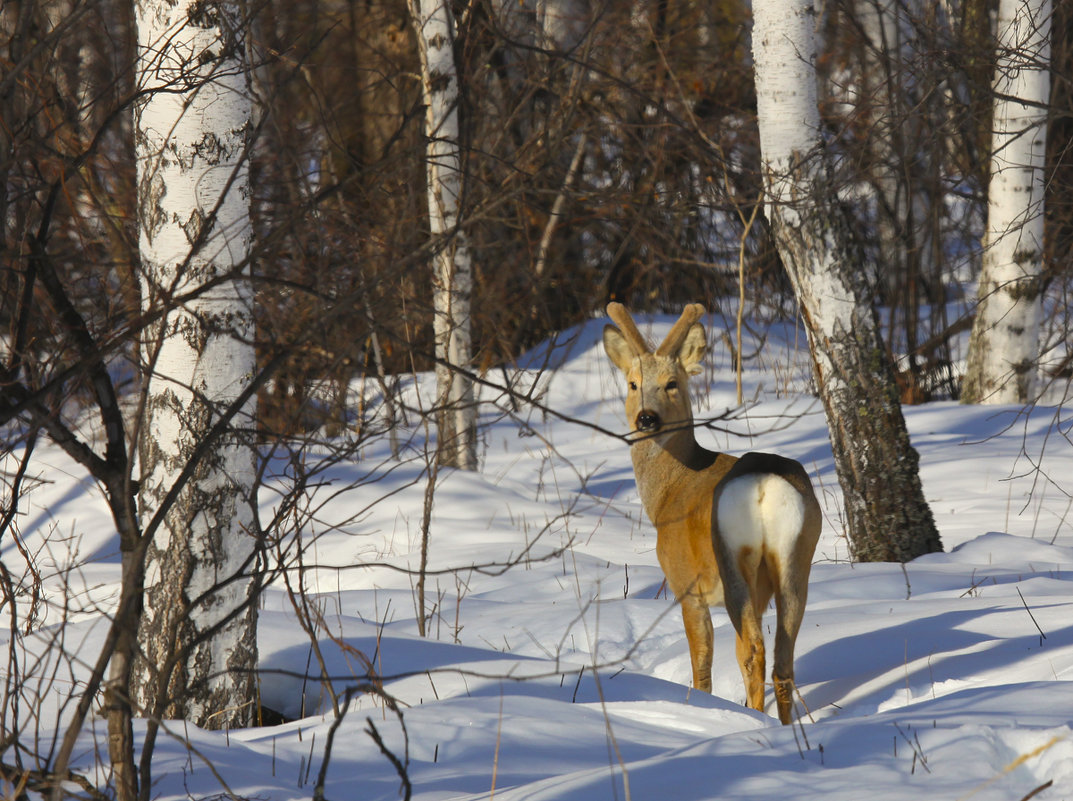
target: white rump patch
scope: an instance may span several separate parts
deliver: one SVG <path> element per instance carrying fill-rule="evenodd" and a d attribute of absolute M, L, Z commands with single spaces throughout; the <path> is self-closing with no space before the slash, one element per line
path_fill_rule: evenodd
<path fill-rule="evenodd" d="M 782 477 L 767 472 L 740 476 L 725 485 L 719 499 L 717 513 L 720 530 L 727 548 L 734 554 L 745 546 L 758 550 L 763 546 L 782 560 L 788 560 L 793 550 L 794 544 L 803 526 L 805 514 L 805 503 L 800 493 Z"/>

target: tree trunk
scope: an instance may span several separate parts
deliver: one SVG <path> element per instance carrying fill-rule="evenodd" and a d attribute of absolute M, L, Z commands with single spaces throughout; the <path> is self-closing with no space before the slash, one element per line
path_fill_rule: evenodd
<path fill-rule="evenodd" d="M 893 372 L 884 347 L 864 272 L 853 250 L 848 223 L 826 169 L 816 94 L 814 12 L 812 0 L 755 0 L 753 41 L 759 124 L 768 215 L 781 258 L 791 278 L 808 332 L 817 389 L 825 408 L 837 472 L 844 495 L 847 531 L 853 555 L 861 561 L 906 561 L 924 553 L 941 550 L 941 543 L 919 481 L 917 452 L 911 446 L 900 409 Z"/>
<path fill-rule="evenodd" d="M 1040 289 L 1043 255 L 1046 125 L 1050 88 L 1049 81 L 1051 0 L 1000 0 L 998 23 L 998 57 L 994 82 L 995 97 L 987 227 L 981 273 L 978 286 L 978 304 L 971 336 L 961 400 L 967 403 L 1028 403 L 1033 397 L 1039 357 Z"/>
<path fill-rule="evenodd" d="M 141 258 L 143 265 L 143 311 L 161 316 L 144 334 L 143 361 L 148 380 L 145 413 L 139 439 L 141 517 L 144 531 L 154 535 L 147 554 L 143 617 L 138 633 L 141 652 L 132 672 L 132 692 L 140 711 L 152 717 L 183 717 L 208 728 L 247 726 L 254 717 L 256 650 L 256 547 L 249 528 L 256 458 L 252 445 L 252 402 L 214 442 L 209 432 L 248 384 L 255 370 L 251 294 L 245 264 L 251 246 L 246 150 L 252 110 L 245 75 L 243 22 L 237 5 L 141 0 L 136 3 L 140 83 L 148 93 L 135 112 Z M 172 487 L 186 479 L 178 495 Z M 250 432 L 240 437 L 236 425 Z"/>
<path fill-rule="evenodd" d="M 477 469 L 477 410 L 472 380 L 461 371 L 471 370 L 472 356 L 470 305 L 472 290 L 472 260 L 466 237 L 460 226 L 464 169 L 460 139 L 459 111 L 460 89 L 454 51 L 455 25 L 446 0 L 409 0 L 419 50 L 425 107 L 426 157 L 429 225 L 435 248 L 433 267 L 434 330 L 438 395 L 437 410 L 438 448 L 440 464 L 471 470 Z"/>

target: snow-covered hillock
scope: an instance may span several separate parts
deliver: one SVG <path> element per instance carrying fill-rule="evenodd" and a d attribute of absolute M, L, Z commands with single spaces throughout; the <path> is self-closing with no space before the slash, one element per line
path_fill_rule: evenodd
<path fill-rule="evenodd" d="M 304 589 L 303 614 L 318 634 L 313 648 L 282 580 L 265 591 L 259 630 L 262 702 L 290 722 L 247 731 L 203 732 L 176 721 L 156 745 L 153 797 L 164 799 L 234 796 L 271 800 L 310 798 L 331 742 L 324 794 L 329 799 L 401 798 L 401 777 L 374 738 L 402 762 L 415 799 L 675 799 L 969 799 L 976 801 L 1039 799 L 1073 799 L 1073 457 L 1067 413 L 1061 409 L 968 408 L 946 402 L 906 408 L 907 425 L 921 457 L 922 480 L 947 551 L 905 564 L 852 564 L 841 524 L 840 499 L 821 408 L 809 395 L 804 337 L 790 327 L 766 329 L 745 342 L 744 409 L 737 408 L 729 355 L 713 332 L 709 368 L 692 386 L 701 442 L 714 450 L 778 450 L 811 470 L 826 515 L 796 660 L 801 724 L 790 728 L 745 707 L 729 619 L 717 608 L 713 696 L 690 691 L 688 650 L 679 614 L 662 586 L 653 530 L 641 510 L 624 441 L 623 389 L 599 346 L 602 321 L 592 321 L 522 359 L 506 376 L 540 403 L 512 408 L 501 390 L 483 387 L 482 469 L 476 474 L 441 472 L 432 497 L 425 590 L 428 636 L 418 637 L 415 602 L 425 513 L 427 451 L 420 426 L 402 434 L 402 462 L 392 459 L 385 439 L 363 443 L 359 458 L 327 464 L 315 448 L 302 457 L 315 476 L 279 552 L 292 560 L 291 590 Z M 43 576 L 47 602 L 81 609 L 65 623 L 42 605 L 26 647 L 47 657 L 23 691 L 23 712 L 37 702 L 46 736 L 98 647 L 118 583 L 117 543 L 97 488 L 52 445 L 41 445 L 34 464 L 36 486 L 20 508 L 21 543 Z M 104 721 L 95 718 L 76 755 L 75 768 L 103 783 L 106 748 Z M 294 484 L 293 465 L 279 458 L 261 495 L 264 520 Z M 0 542 L 5 567 L 18 572 L 24 558 L 13 541 Z M 658 339 L 673 320 L 658 318 L 642 328 Z"/>

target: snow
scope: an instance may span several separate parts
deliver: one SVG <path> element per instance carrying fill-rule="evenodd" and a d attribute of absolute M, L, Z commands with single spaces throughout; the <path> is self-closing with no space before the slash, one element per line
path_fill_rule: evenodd
<path fill-rule="evenodd" d="M 210 732 L 173 720 L 155 747 L 152 796 L 161 799 L 234 795 L 276 801 L 311 797 L 331 738 L 325 798 L 401 798 L 400 776 L 368 733 L 374 729 L 406 768 L 415 799 L 678 799 L 958 799 L 1016 801 L 1050 782 L 1034 799 L 1073 798 L 1073 528 L 1068 413 L 1056 408 L 968 407 L 946 402 L 904 409 L 945 551 L 905 564 L 851 564 L 840 522 L 840 499 L 822 414 L 807 395 L 807 357 L 793 346 L 805 340 L 789 326 L 770 329 L 763 358 L 746 364 L 746 396 L 758 401 L 734 418 L 697 431 L 704 445 L 734 451 L 773 450 L 798 459 L 812 472 L 825 517 L 796 655 L 800 725 L 780 727 L 769 687 L 767 714 L 745 709 L 729 619 L 713 609 L 716 645 L 712 695 L 691 691 L 688 651 L 679 613 L 662 591 L 653 530 L 641 510 L 626 443 L 606 432 L 624 432 L 622 382 L 600 347 L 601 319 L 562 335 L 563 348 L 529 354 L 517 379 L 556 415 L 525 407 L 513 416 L 484 406 L 482 469 L 476 474 L 442 471 L 433 506 L 428 584 L 429 638 L 417 636 L 414 583 L 421 545 L 425 454 L 422 429 L 414 428 L 405 460 L 392 462 L 385 437 L 364 444 L 360 458 L 324 465 L 305 504 L 302 537 L 287 531 L 282 547 L 302 541 L 305 572 L 290 577 L 305 588 L 318 639 L 314 650 L 280 581 L 266 590 L 259 621 L 262 701 L 291 722 L 244 731 Z M 42 575 L 47 602 L 15 645 L 23 678 L 18 697 L 24 744 L 40 745 L 68 713 L 67 696 L 85 679 L 118 594 L 118 545 L 98 489 L 52 445 L 38 445 L 31 494 L 20 504 L 19 537 Z M 698 420 L 720 415 L 736 394 L 726 352 L 718 347 L 690 387 Z M 101 786 L 107 783 L 105 721 L 93 718 L 76 749 L 74 767 Z M 269 519 L 293 475 L 281 460 L 262 494 L 262 519 Z M 10 536 L 0 543 L 3 564 L 18 577 L 25 559 Z M 658 341 L 674 319 L 640 323 Z M 330 675 L 343 720 L 338 722 L 323 675 Z M 2 634 L 6 654 L 13 634 L 7 613 Z M 421 376 L 418 388 L 433 395 L 434 376 Z M 62 623 L 61 606 L 80 610 Z M 311 470 L 320 453 L 304 455 Z M 485 401 L 501 395 L 484 386 Z"/>

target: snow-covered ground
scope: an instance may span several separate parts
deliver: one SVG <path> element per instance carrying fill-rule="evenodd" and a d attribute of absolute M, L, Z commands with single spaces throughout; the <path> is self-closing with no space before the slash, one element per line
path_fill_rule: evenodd
<path fill-rule="evenodd" d="M 532 354 L 517 377 L 551 413 L 524 406 L 513 415 L 486 410 L 480 473 L 441 473 L 434 495 L 426 591 L 429 637 L 417 636 L 414 573 L 419 564 L 425 491 L 423 433 L 413 431 L 400 462 L 391 460 L 386 439 L 369 442 L 351 459 L 324 467 L 305 505 L 301 536 L 305 609 L 319 632 L 313 649 L 281 581 L 265 592 L 259 630 L 262 702 L 292 722 L 247 731 L 205 732 L 177 721 L 155 747 L 153 797 L 165 799 L 235 796 L 268 800 L 310 798 L 323 768 L 326 799 L 395 799 L 404 795 L 398 771 L 370 734 L 402 763 L 416 799 L 740 799 L 1027 799 L 1073 799 L 1073 454 L 1068 411 L 931 404 L 904 410 L 946 552 L 906 564 L 851 564 L 840 520 L 840 496 L 821 410 L 807 394 L 803 337 L 791 329 L 768 329 L 764 349 L 747 364 L 745 395 L 756 402 L 697 432 L 702 445 L 732 452 L 766 448 L 798 459 L 812 472 L 826 515 L 796 660 L 801 725 L 785 728 L 769 715 L 745 709 L 729 619 L 717 608 L 714 695 L 690 691 L 688 650 L 675 603 L 662 591 L 653 530 L 640 508 L 626 444 L 605 432 L 624 432 L 621 385 L 598 345 L 602 320 L 564 334 L 556 350 Z M 94 655 L 118 587 L 117 545 L 99 491 L 55 446 L 40 444 L 18 528 L 44 579 L 46 596 L 16 654 L 27 676 L 17 702 L 24 743 L 39 750 Z M 697 419 L 719 416 L 735 402 L 728 355 L 709 320 L 715 351 L 693 387 Z M 82 738 L 74 766 L 93 780 L 106 782 L 105 722 L 94 719 Z M 262 513 L 268 518 L 294 470 L 278 459 L 277 476 L 262 493 Z M 0 543 L 5 567 L 21 574 L 22 557 L 11 537 Z M 12 622 L 4 611 L 2 636 L 8 657 Z M 659 317 L 650 329 L 660 339 L 672 320 Z M 80 609 L 60 626 L 58 606 Z M 305 466 L 318 467 L 318 451 L 311 450 Z M 332 676 L 335 703 L 320 676 Z"/>

